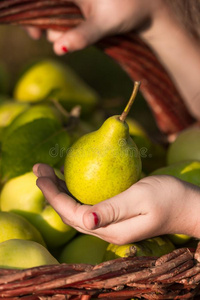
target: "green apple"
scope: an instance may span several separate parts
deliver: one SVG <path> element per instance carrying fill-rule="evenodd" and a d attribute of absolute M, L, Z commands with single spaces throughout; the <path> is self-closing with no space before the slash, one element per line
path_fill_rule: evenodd
<path fill-rule="evenodd" d="M 42 60 L 31 67 L 24 73 L 17 83 L 14 90 L 14 98 L 21 102 L 30 102 L 34 103 L 40 101 L 48 99 L 55 99 L 59 101 L 68 109 L 70 109 L 74 106 L 78 104 L 82 106 L 83 111 L 88 111 L 96 105 L 97 101 L 97 95 L 92 88 L 86 85 L 68 66 L 64 65 L 58 61 L 54 60 Z"/>
<path fill-rule="evenodd" d="M 50 253 L 46 248 L 37 242 L 18 239 L 11 239 L 0 243 L 0 268 L 12 268 L 23 269 L 30 268 L 43 265 L 51 265 L 58 264 L 58 262 Z"/>
<path fill-rule="evenodd" d="M 1 210 L 4 211 L 13 212 L 21 215 L 34 225 L 41 233 L 46 243 L 49 248 L 53 247 L 57 247 L 65 244 L 76 234 L 76 230 L 69 226 L 63 223 L 60 217 L 54 209 L 48 204 L 39 188 L 36 185 L 36 177 L 31 171 L 20 176 L 14 178 L 6 182 L 2 189 L 0 197 L 0 202 Z"/>
<path fill-rule="evenodd" d="M 93 264 L 93 265 L 101 263 L 103 260 L 104 254 L 108 244 L 107 242 L 94 236 L 89 235 L 81 234 L 69 242 L 63 249 L 58 259 L 60 263 L 80 263 Z"/>
<path fill-rule="evenodd" d="M 172 142 L 168 149 L 167 156 L 167 161 L 169 165 L 177 162 L 189 160 L 199 160 L 200 162 L 200 128 L 190 128 L 181 132 L 177 137 L 174 142 Z"/>
<path fill-rule="evenodd" d="M 31 240 L 39 243 L 45 246 L 45 243 L 39 231 L 29 222 L 23 217 L 19 215 L 9 212 L 4 212 L 0 211 L 0 243 L 10 239 L 16 239 Z"/>
<path fill-rule="evenodd" d="M 162 168 L 156 170 L 149 175 L 168 175 L 173 176 L 180 179 L 193 184 L 200 186 L 200 180 L 199 182 L 200 174 L 200 161 L 181 161 Z"/>

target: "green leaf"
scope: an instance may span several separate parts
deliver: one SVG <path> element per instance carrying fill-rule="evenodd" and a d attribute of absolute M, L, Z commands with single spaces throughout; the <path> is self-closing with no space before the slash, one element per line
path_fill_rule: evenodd
<path fill-rule="evenodd" d="M 60 162 L 63 161 L 67 150 L 70 144 L 70 139 L 68 133 L 55 120 L 46 118 L 41 118 L 25 124 L 10 133 L 11 134 L 6 135 L 2 142 L 2 155 L 1 172 L 3 180 L 7 180 L 25 173 L 31 171 L 34 164 L 37 163 L 46 163 L 54 167 L 60 165 Z"/>

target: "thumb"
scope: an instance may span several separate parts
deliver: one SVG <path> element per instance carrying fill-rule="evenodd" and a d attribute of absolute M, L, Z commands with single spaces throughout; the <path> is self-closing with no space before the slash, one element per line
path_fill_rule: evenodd
<path fill-rule="evenodd" d="M 141 197 L 141 193 L 136 184 L 134 186 L 112 198 L 108 199 L 90 207 L 85 213 L 83 217 L 83 222 L 86 228 L 90 230 L 97 229 L 97 228 L 106 226 L 112 223 L 117 223 L 139 215 L 145 214 L 146 212 L 144 205 L 142 205 Z"/>
<path fill-rule="evenodd" d="M 69 30 L 60 36 L 54 43 L 54 52 L 58 55 L 62 55 L 68 52 L 74 52 L 72 51 L 80 50 L 94 43 L 98 40 L 103 36 L 103 33 L 100 26 L 91 18 L 89 18 L 85 21 L 84 21 L 78 26 L 74 28 Z"/>

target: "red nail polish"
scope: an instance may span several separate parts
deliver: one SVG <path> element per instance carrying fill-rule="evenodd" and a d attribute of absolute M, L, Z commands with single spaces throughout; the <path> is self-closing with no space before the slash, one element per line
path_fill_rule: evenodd
<path fill-rule="evenodd" d="M 66 53 L 68 52 L 68 50 L 66 46 L 62 46 L 62 51 Z"/>
<path fill-rule="evenodd" d="M 92 213 L 94 220 L 95 226 L 97 226 L 99 222 L 99 219 L 96 213 L 94 212 L 92 212 Z"/>

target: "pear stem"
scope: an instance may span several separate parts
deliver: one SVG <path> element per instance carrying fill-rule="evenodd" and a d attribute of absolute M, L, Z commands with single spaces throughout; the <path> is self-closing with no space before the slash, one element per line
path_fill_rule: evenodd
<path fill-rule="evenodd" d="M 119 116 L 120 121 L 124 122 L 130 110 L 135 99 L 139 89 L 141 82 L 137 81 L 135 81 L 133 91 L 131 96 L 129 100 L 127 105 L 126 106 L 124 110 L 120 116 L 120 118 Z"/>

